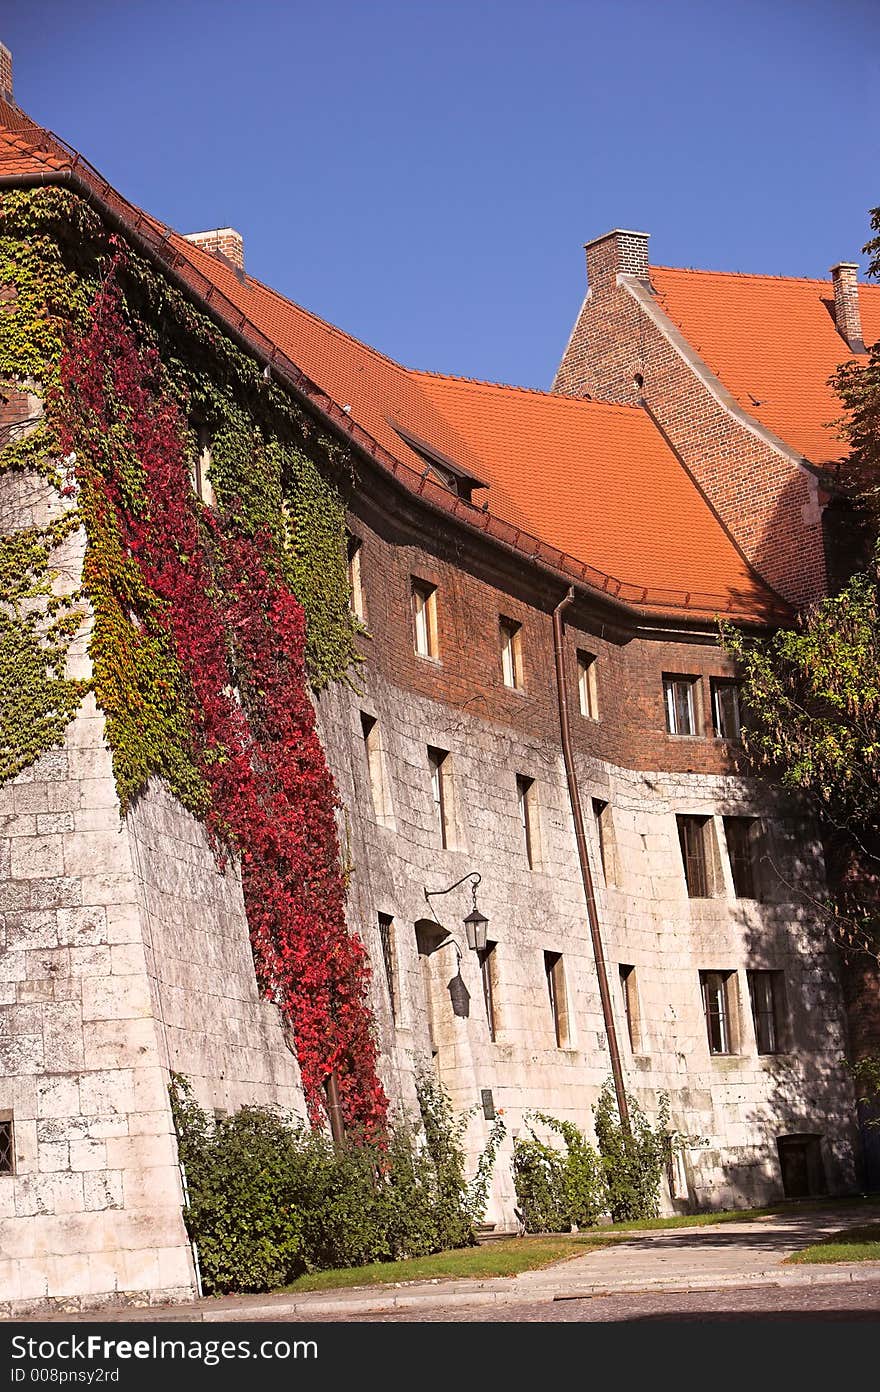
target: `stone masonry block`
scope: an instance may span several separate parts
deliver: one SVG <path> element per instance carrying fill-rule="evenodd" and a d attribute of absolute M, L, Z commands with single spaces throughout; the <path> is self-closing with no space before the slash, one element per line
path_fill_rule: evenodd
<path fill-rule="evenodd" d="M 87 978 L 83 979 L 83 1019 L 87 1021 L 150 1017 L 152 1013 L 149 986 L 144 974 L 139 975 Z"/>

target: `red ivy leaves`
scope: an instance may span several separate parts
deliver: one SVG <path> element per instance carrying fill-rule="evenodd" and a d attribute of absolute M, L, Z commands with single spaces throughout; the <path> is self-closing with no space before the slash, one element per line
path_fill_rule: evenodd
<path fill-rule="evenodd" d="M 231 843 L 240 853 L 246 910 L 260 986 L 291 1022 L 310 1119 L 316 1124 L 324 1114 L 323 1081 L 335 1071 L 346 1123 L 374 1136 L 384 1128 L 388 1104 L 376 1071 L 376 1049 L 366 995 L 369 967 L 362 941 L 348 930 L 335 815 L 337 796 L 316 731 L 305 671 L 305 616 L 300 602 L 282 583 L 271 536 L 249 538 L 237 524 L 234 506 L 219 518 L 199 508 L 190 489 L 185 426 L 176 403 L 160 389 L 161 369 L 155 352 L 139 348 L 123 317 L 121 296 L 111 276 L 93 307 L 87 332 L 69 343 L 61 364 L 60 392 L 55 402 L 64 452 L 75 450 L 85 509 L 110 509 L 124 547 L 135 560 L 146 585 L 160 600 L 177 659 L 192 692 L 191 719 L 197 763 L 210 791 L 209 825 L 218 846 Z"/>

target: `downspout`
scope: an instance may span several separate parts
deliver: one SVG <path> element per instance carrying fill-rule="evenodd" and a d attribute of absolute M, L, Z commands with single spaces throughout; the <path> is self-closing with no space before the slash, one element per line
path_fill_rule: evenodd
<path fill-rule="evenodd" d="M 571 586 L 566 595 L 552 612 L 555 666 L 562 749 L 583 884 L 603 1017 L 610 1055 L 613 1080 L 620 1121 L 625 1133 L 629 1135 L 630 1127 L 626 1093 L 608 980 L 586 840 L 582 810 L 571 743 L 564 656 L 562 612 L 574 601 L 575 590 Z"/>

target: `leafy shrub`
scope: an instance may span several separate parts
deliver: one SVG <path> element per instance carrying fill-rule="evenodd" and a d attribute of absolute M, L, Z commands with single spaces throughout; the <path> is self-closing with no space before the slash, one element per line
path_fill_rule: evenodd
<path fill-rule="evenodd" d="M 527 1232 L 565 1231 L 592 1226 L 606 1212 L 616 1222 L 653 1216 L 659 1211 L 660 1182 L 674 1137 L 668 1130 L 669 1100 L 661 1093 L 656 1124 L 652 1128 L 636 1100 L 628 1097 L 631 1133 L 628 1137 L 620 1124 L 613 1089 L 607 1082 L 594 1109 L 598 1153 L 575 1124 L 536 1111 L 530 1115 L 562 1139 L 565 1149 L 541 1141 L 530 1126 L 528 1139 L 518 1137 L 514 1143 L 513 1174 L 517 1201 Z"/>
<path fill-rule="evenodd" d="M 536 1120 L 563 1139 L 565 1151 L 540 1141 L 530 1126 L 528 1139 L 517 1138 L 514 1147 L 514 1182 L 518 1203 L 526 1229 L 531 1232 L 564 1231 L 593 1225 L 604 1210 L 605 1194 L 602 1166 L 598 1155 L 575 1124 L 538 1112 L 532 1114 Z"/>
<path fill-rule="evenodd" d="M 401 1116 L 380 1144 L 353 1137 L 337 1151 L 327 1136 L 265 1107 L 244 1107 L 232 1117 L 211 1121 L 195 1102 L 186 1080 L 176 1077 L 171 1091 L 180 1155 L 187 1178 L 188 1198 L 184 1221 L 198 1251 L 204 1289 L 210 1293 L 265 1290 L 288 1282 L 302 1272 L 392 1260 L 473 1244 L 475 1223 L 484 1212 L 494 1158 L 505 1126 L 496 1120 L 472 1181 L 467 1183 L 464 1138 L 469 1113 L 456 1117 L 447 1093 L 429 1076 L 417 1080 L 421 1125 Z"/>
<path fill-rule="evenodd" d="M 614 1223 L 655 1216 L 659 1213 L 660 1184 L 670 1145 L 668 1096 L 660 1094 L 656 1124 L 652 1127 L 637 1101 L 628 1095 L 630 1130 L 629 1135 L 621 1125 L 614 1093 L 611 1083 L 606 1083 L 593 1109 L 595 1129 L 607 1188 L 607 1209 Z"/>

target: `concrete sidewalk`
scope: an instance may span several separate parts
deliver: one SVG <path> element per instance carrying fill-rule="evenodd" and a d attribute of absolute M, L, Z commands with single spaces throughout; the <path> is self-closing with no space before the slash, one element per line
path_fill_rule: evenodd
<path fill-rule="evenodd" d="M 543 1269 L 505 1278 L 440 1280 L 359 1287 L 333 1291 L 211 1298 L 184 1305 L 108 1309 L 57 1318 L 105 1321 L 188 1321 L 211 1322 L 286 1321 L 307 1322 L 312 1315 L 333 1316 L 343 1322 L 349 1315 L 443 1307 L 453 1319 L 457 1308 L 497 1304 L 531 1303 L 621 1293 L 706 1290 L 726 1287 L 764 1285 L 788 1286 L 867 1281 L 880 1278 L 880 1262 L 794 1266 L 782 1265 L 788 1255 L 840 1229 L 880 1220 L 878 1205 L 848 1206 L 769 1216 L 750 1221 L 632 1233 L 631 1237 Z"/>

